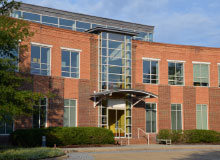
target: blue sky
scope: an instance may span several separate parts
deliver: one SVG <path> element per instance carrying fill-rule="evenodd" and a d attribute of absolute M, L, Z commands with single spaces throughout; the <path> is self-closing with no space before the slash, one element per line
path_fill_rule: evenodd
<path fill-rule="evenodd" d="M 213 47 L 220 47 L 220 0 L 21 0 L 25 3 L 33 4 L 53 8 L 74 12 L 92 15 L 102 17 L 109 18 L 126 21 L 155 26 L 154 39 L 155 42 L 159 42 L 177 44 L 191 45 Z"/>

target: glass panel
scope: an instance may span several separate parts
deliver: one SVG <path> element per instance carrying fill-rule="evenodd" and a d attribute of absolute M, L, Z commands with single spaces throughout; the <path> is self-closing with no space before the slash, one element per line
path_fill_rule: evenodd
<path fill-rule="evenodd" d="M 193 77 L 195 78 L 200 77 L 200 64 L 193 64 Z M 195 81 L 194 80 L 194 82 L 195 82 Z"/>
<path fill-rule="evenodd" d="M 12 16 L 12 17 L 17 18 L 22 18 L 21 15 L 21 11 L 13 11 Z"/>
<path fill-rule="evenodd" d="M 72 27 L 60 26 L 58 27 L 60 28 L 72 30 L 74 29 Z"/>
<path fill-rule="evenodd" d="M 158 62 L 156 61 L 151 61 L 151 74 L 157 74 L 157 72 Z"/>
<path fill-rule="evenodd" d="M 76 26 L 77 28 L 90 29 L 90 23 L 88 23 L 76 21 Z"/>
<path fill-rule="evenodd" d="M 50 63 L 50 50 L 51 49 L 42 47 L 41 50 L 41 63 L 51 64 Z"/>
<path fill-rule="evenodd" d="M 64 99 L 64 106 L 70 106 L 69 99 Z"/>
<path fill-rule="evenodd" d="M 70 113 L 69 108 L 71 107 L 64 107 L 64 123 L 63 121 L 64 127 L 69 127 L 69 111 Z"/>
<path fill-rule="evenodd" d="M 109 73 L 123 74 L 122 71 L 123 68 L 122 67 L 110 66 L 109 67 Z"/>
<path fill-rule="evenodd" d="M 32 44 L 31 49 L 31 62 L 38 63 L 40 63 L 40 47 L 38 46 L 33 46 Z"/>
<path fill-rule="evenodd" d="M 76 105 L 76 100 L 70 100 L 70 106 L 71 106 L 75 107 Z"/>
<path fill-rule="evenodd" d="M 102 37 L 103 39 L 107 39 L 107 33 L 103 32 L 102 33 Z"/>
<path fill-rule="evenodd" d="M 118 58 L 116 57 L 121 58 L 122 56 L 122 51 L 121 50 L 109 49 L 109 56 L 111 57 L 115 57 Z"/>
<path fill-rule="evenodd" d="M 109 82 L 122 82 L 123 81 L 123 77 L 124 76 L 120 75 L 109 74 L 109 78 L 108 76 L 109 80 Z"/>
<path fill-rule="evenodd" d="M 79 78 L 79 73 L 71 73 L 71 77 L 74 78 Z"/>
<path fill-rule="evenodd" d="M 182 128 L 182 118 L 181 111 L 177 111 L 177 130 L 181 130 Z"/>
<path fill-rule="evenodd" d="M 107 48 L 102 48 L 102 56 L 107 56 Z"/>
<path fill-rule="evenodd" d="M 177 118 L 176 115 L 176 111 L 171 111 L 171 118 L 172 130 L 177 130 L 176 126 L 176 122 Z"/>
<path fill-rule="evenodd" d="M 40 69 L 35 69 L 31 68 L 31 74 L 35 74 L 39 75 L 40 73 Z"/>
<path fill-rule="evenodd" d="M 68 72 L 62 72 L 62 76 L 65 77 L 70 77 L 70 73 Z"/>
<path fill-rule="evenodd" d="M 146 110 L 146 132 L 151 132 L 151 115 L 152 111 L 148 110 Z"/>
<path fill-rule="evenodd" d="M 58 24 L 58 18 L 54 17 L 46 16 L 42 16 L 42 22 L 43 22 L 49 23 Z"/>
<path fill-rule="evenodd" d="M 109 57 L 109 63 L 110 65 L 114 65 L 123 66 L 122 61 L 122 59 L 114 58 Z"/>
<path fill-rule="evenodd" d="M 176 63 L 176 76 L 183 76 L 183 64 L 181 63 Z"/>
<path fill-rule="evenodd" d="M 203 125 L 203 129 L 208 129 L 208 125 L 206 124 L 208 124 L 207 115 L 207 107 L 205 106 L 202 111 L 202 117 Z"/>
<path fill-rule="evenodd" d="M 75 25 L 75 21 L 64 19 L 60 18 L 59 21 L 60 25 L 68 26 L 74 28 Z"/>
<path fill-rule="evenodd" d="M 148 74 L 150 74 L 150 61 L 145 61 L 144 59 L 143 64 L 143 73 Z"/>
<path fill-rule="evenodd" d="M 106 40 L 102 40 L 102 47 L 107 47 L 107 41 Z"/>
<path fill-rule="evenodd" d="M 40 128 L 42 128 L 46 127 L 46 106 L 41 106 L 40 109 Z"/>
<path fill-rule="evenodd" d="M 176 110 L 177 109 L 175 104 L 171 104 L 171 110 Z"/>
<path fill-rule="evenodd" d="M 197 129 L 202 129 L 202 122 L 201 111 L 198 111 L 198 109 L 196 113 L 197 125 Z"/>
<path fill-rule="evenodd" d="M 26 12 L 23 12 L 23 19 L 31 20 L 36 21 L 40 21 L 40 15 Z"/>
<path fill-rule="evenodd" d="M 0 122 L 0 134 L 5 134 L 6 133 L 5 126 L 5 122 Z"/>
<path fill-rule="evenodd" d="M 76 107 L 70 107 L 70 127 L 75 127 L 76 125 Z"/>
<path fill-rule="evenodd" d="M 109 39 L 113 40 L 124 41 L 125 40 L 124 35 L 117 34 L 111 33 L 109 33 Z"/>
<path fill-rule="evenodd" d="M 122 49 L 122 42 L 110 41 L 109 39 L 108 44 L 109 42 L 109 47 L 108 45 L 109 48 Z"/>
<path fill-rule="evenodd" d="M 79 53 L 77 52 L 71 52 L 71 66 L 74 67 L 79 67 Z"/>
<path fill-rule="evenodd" d="M 208 70 L 208 65 L 206 64 L 201 64 L 201 77 L 206 77 L 207 79 L 209 75 Z"/>
<path fill-rule="evenodd" d="M 168 74 L 174 76 L 175 74 L 175 63 L 168 63 Z M 171 76 L 169 76 L 169 79 L 171 79 Z"/>
<path fill-rule="evenodd" d="M 156 132 L 156 110 L 153 110 L 152 113 L 152 132 Z"/>

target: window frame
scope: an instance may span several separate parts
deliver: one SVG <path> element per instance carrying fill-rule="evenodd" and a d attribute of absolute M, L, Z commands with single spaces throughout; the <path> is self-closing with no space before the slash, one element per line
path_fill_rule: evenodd
<path fill-rule="evenodd" d="M 146 102 L 145 105 L 145 132 L 148 133 L 158 133 L 158 118 L 157 120 L 158 114 L 158 110 L 157 103 L 155 102 Z M 147 126 L 146 128 L 147 123 L 146 125 L 147 119 L 147 110 L 152 111 L 157 111 L 156 112 L 156 131 L 154 132 L 152 132 L 152 112 L 151 113 L 151 132 L 147 132 Z M 146 109 L 146 104 L 150 104 L 151 107 L 153 103 L 154 105 L 155 103 L 156 109 Z"/>
<path fill-rule="evenodd" d="M 77 108 L 78 104 L 77 106 L 78 102 L 77 99 L 63 99 L 66 100 L 70 100 L 68 101 L 73 100 L 76 102 L 75 111 L 76 109 L 75 116 L 75 126 L 73 127 L 78 127 L 78 110 L 77 112 L 78 106 Z M 70 108 L 70 107 L 74 108 L 74 106 L 70 106 L 69 104 L 69 106 L 65 106 L 65 105 L 64 103 L 64 108 L 67 107 L 65 108 Z M 69 117 L 69 122 L 68 126 L 65 127 L 70 127 L 70 119 Z M 63 128 L 64 126 L 64 114 L 63 116 Z M 70 117 L 70 113 L 69 111 L 69 115 Z"/>
<path fill-rule="evenodd" d="M 4 134 L 0 134 L 0 136 L 6 136 L 10 135 L 10 133 L 6 133 L 6 131 Z M 12 126 L 13 124 L 12 131 L 13 133 L 14 131 L 15 126 L 14 128 L 15 125 L 14 124 L 14 120 L 13 119 Z M 4 122 L 5 132 L 7 127 L 5 126 L 7 126 L 7 122 Z"/>
<path fill-rule="evenodd" d="M 34 75 L 47 76 L 51 76 L 51 62 L 52 56 L 51 58 L 52 53 L 51 55 L 52 51 L 52 49 L 53 45 L 41 44 L 42 43 L 31 42 L 30 45 L 31 43 L 30 47 L 32 47 L 32 45 L 35 46 L 39 46 L 40 48 L 40 58 L 41 56 L 41 47 L 46 47 L 50 49 L 50 53 L 49 54 L 50 58 L 49 63 L 49 75 L 34 74 L 31 73 L 31 62 L 30 65 L 30 74 Z"/>
<path fill-rule="evenodd" d="M 48 100 L 49 102 L 48 98 L 45 97 L 44 99 L 46 99 L 46 116 L 45 120 L 46 118 L 45 122 L 46 120 L 45 124 L 45 128 L 49 127 L 48 126 Z M 40 107 L 39 108 L 43 106 L 45 106 L 40 104 L 41 100 L 40 98 L 39 102 L 39 105 L 33 105 L 33 107 L 36 106 Z M 33 121 L 34 123 L 33 118 L 33 112 L 32 114 L 32 128 L 34 128 L 34 126 Z M 38 128 L 40 128 L 40 121 L 41 123 L 40 118 L 40 113 L 39 115 L 39 119 Z"/>
<path fill-rule="evenodd" d="M 179 103 L 171 103 L 171 130 L 178 131 L 184 130 L 183 129 L 183 106 L 182 108 L 183 105 Z M 175 111 L 176 116 L 176 120 L 175 125 L 176 123 L 176 129 L 173 129 L 172 122 L 172 111 Z M 181 111 L 181 129 L 180 130 L 178 129 L 177 128 L 178 123 L 176 122 L 178 122 L 177 113 L 179 111 Z M 176 106 L 176 110 L 172 110 L 172 105 L 175 105 Z M 177 105 L 180 105 L 181 106 L 181 110 L 179 110 L 177 109 Z"/>
<path fill-rule="evenodd" d="M 80 69 L 81 71 L 80 67 L 81 69 L 80 64 L 81 64 L 80 61 L 80 57 L 82 50 L 78 49 L 69 48 L 63 47 L 61 47 L 61 77 L 66 78 L 80 79 Z M 72 76 L 66 77 L 67 76 L 62 76 L 62 71 L 63 73 L 62 68 L 62 50 L 69 51 L 70 52 L 78 52 L 79 56 L 79 67 L 78 65 L 79 71 L 78 70 L 79 74 L 78 72 L 79 76 L 77 78 L 75 77 L 70 77 Z M 71 60 L 71 53 L 70 54 L 70 62 Z M 70 67 L 71 69 L 71 66 Z"/>
<path fill-rule="evenodd" d="M 196 104 L 196 129 L 198 129 L 197 126 L 197 122 L 198 124 L 197 119 L 197 106 L 199 105 L 201 108 L 200 110 L 201 112 L 202 113 L 203 109 L 202 111 L 202 107 L 204 105 L 206 106 L 206 111 L 207 111 L 206 115 L 207 119 L 207 127 L 206 125 L 207 129 L 204 129 L 203 121 L 202 123 L 201 121 L 202 125 L 202 129 L 199 130 L 209 130 L 209 118 L 208 113 L 209 115 L 208 111 L 209 113 L 208 109 L 208 105 L 206 104 L 200 104 Z M 203 114 L 202 114 L 201 115 L 203 119 Z"/>
<path fill-rule="evenodd" d="M 160 84 L 160 59 L 154 58 L 148 58 L 142 57 L 142 82 L 143 84 L 158 85 Z M 143 65 L 144 61 L 150 61 L 150 65 L 151 63 L 151 61 L 157 61 L 158 63 L 158 76 L 157 74 L 158 78 L 158 80 L 157 78 L 158 83 L 150 83 L 152 82 L 148 83 L 144 83 L 143 81 L 144 79 L 143 75 L 144 75 L 143 71 L 144 67 Z M 151 75 L 151 74 L 152 73 L 148 74 Z M 150 67 L 151 69 L 151 66 Z"/>
<path fill-rule="evenodd" d="M 185 62 L 187 61 L 175 60 L 167 60 L 168 64 L 168 85 L 173 86 L 185 86 Z M 176 65 L 176 63 L 180 63 L 183 64 L 183 84 L 181 85 L 177 85 L 173 84 L 175 85 L 169 84 L 169 63 L 175 63 L 175 67 Z"/>
<path fill-rule="evenodd" d="M 210 87 L 210 64 L 212 63 L 208 62 L 204 62 L 192 61 L 193 67 L 193 86 L 196 87 Z M 199 86 L 194 85 L 194 64 L 198 64 L 203 65 L 201 64 L 208 65 L 208 85 L 207 86 L 203 86 L 199 85 Z M 200 72 L 201 74 L 201 70 L 200 68 Z M 201 78 L 200 76 L 199 78 Z"/>

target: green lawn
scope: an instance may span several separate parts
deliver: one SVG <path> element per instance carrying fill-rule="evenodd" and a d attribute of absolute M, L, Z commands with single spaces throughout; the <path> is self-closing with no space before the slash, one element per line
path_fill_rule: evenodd
<path fill-rule="evenodd" d="M 23 148 L 5 149 L 1 149 L 0 152 L 0 160 L 35 160 L 39 159 L 46 158 L 56 157 L 64 155 L 64 153 L 61 149 L 47 148 L 37 147 L 39 148 Z"/>

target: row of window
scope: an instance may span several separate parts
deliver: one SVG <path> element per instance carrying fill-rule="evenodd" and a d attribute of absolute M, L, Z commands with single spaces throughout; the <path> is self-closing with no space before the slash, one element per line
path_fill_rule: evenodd
<path fill-rule="evenodd" d="M 31 72 L 32 74 L 43 75 L 49 76 L 51 71 L 50 61 L 51 57 L 50 58 L 51 53 L 51 49 L 50 47 L 32 44 L 31 47 Z M 74 50 L 62 49 L 61 50 L 61 55 L 62 59 L 61 74 L 64 78 L 65 77 L 79 78 L 79 56 L 79 51 Z"/>
<path fill-rule="evenodd" d="M 154 84 L 158 84 L 159 82 L 159 60 L 153 59 L 143 59 L 143 83 Z M 168 61 L 168 84 L 171 85 L 184 85 L 184 62 L 182 61 Z M 209 86 L 209 63 L 199 62 L 193 62 L 193 85 L 196 86 Z M 220 65 L 218 68 L 220 73 Z M 220 79 L 219 77 L 219 81 L 220 83 Z M 220 74 L 219 75 L 220 78 Z"/>
<path fill-rule="evenodd" d="M 157 108 L 156 103 L 146 103 L 146 132 L 149 133 L 153 133 L 157 132 Z M 171 104 L 171 129 L 174 130 L 182 130 L 183 128 L 182 106 L 181 104 Z M 197 104 L 196 107 L 196 128 L 199 129 L 208 129 L 208 116 L 207 105 L 205 104 Z"/>
<path fill-rule="evenodd" d="M 66 19 L 58 17 L 55 17 L 44 15 L 33 13 L 22 11 L 14 11 L 11 16 L 15 18 L 21 18 L 25 20 L 26 20 L 43 24 L 55 27 L 63 28 L 64 29 L 75 30 L 81 32 L 83 32 L 89 29 L 97 27 L 112 28 L 116 29 L 120 29 L 128 31 L 137 31 L 135 30 L 125 28 L 121 28 L 110 26 L 85 22 L 74 20 Z M 139 34 L 133 38 L 137 40 L 148 41 L 153 41 L 153 33 L 141 32 L 139 32 Z"/>

